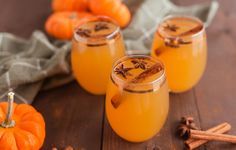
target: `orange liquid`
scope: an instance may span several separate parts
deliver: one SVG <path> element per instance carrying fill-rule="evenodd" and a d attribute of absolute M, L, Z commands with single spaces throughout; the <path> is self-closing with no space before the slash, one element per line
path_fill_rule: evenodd
<path fill-rule="evenodd" d="M 138 68 L 129 71 L 130 75 L 125 78 L 120 75 L 115 75 L 120 79 L 111 78 L 108 87 L 106 98 L 106 114 L 109 122 L 113 130 L 121 137 L 129 141 L 135 142 L 139 142 L 147 140 L 154 136 L 162 127 L 167 117 L 169 106 L 169 101 L 168 86 L 166 81 L 164 77 L 160 83 L 156 85 L 150 83 L 155 80 L 159 78 L 163 75 L 163 70 L 147 78 L 140 83 L 135 84 L 131 85 L 129 83 L 133 78 L 145 70 Z M 122 62 L 126 68 L 133 67 L 131 60 L 133 59 L 129 59 Z M 119 106 L 115 107 L 112 103 L 112 101 L 115 97 L 119 102 Z M 151 66 L 155 63 L 148 60 L 144 60 L 147 62 L 146 66 Z M 122 86 L 121 82 L 125 82 L 126 84 Z M 115 68 L 120 65 L 119 63 Z M 124 86 L 126 86 L 126 91 Z M 121 79 L 122 81 L 118 80 Z"/>
<path fill-rule="evenodd" d="M 170 88 L 172 92 L 182 92 L 191 89 L 200 79 L 203 74 L 206 65 L 207 55 L 206 35 L 202 25 L 200 21 L 189 18 L 181 17 L 173 17 L 168 19 L 161 23 L 154 37 L 154 39 L 151 54 L 152 56 L 161 60 L 164 64 L 166 68 L 167 77 Z M 198 26 L 203 28 L 195 31 L 186 35 L 178 36 L 188 31 L 197 27 Z M 166 28 L 167 25 L 171 26 L 175 25 L 177 27 L 176 31 Z M 179 42 L 175 42 L 180 38 L 186 43 L 180 44 L 176 44 Z M 172 37 L 176 41 L 172 43 L 168 41 L 168 37 Z"/>
<path fill-rule="evenodd" d="M 73 39 L 73 43 L 71 56 L 72 68 L 74 75 L 76 79 L 84 89 L 94 94 L 105 94 L 109 77 L 110 71 L 111 71 L 113 62 L 119 58 L 125 55 L 125 50 L 123 42 L 122 36 L 119 31 L 116 33 L 118 27 L 114 24 L 110 22 L 100 21 L 92 21 L 94 22 L 89 22 L 81 26 L 80 28 L 85 29 L 91 30 L 90 37 L 86 37 L 81 40 Z M 107 25 L 108 29 L 103 29 L 95 32 L 95 26 L 102 23 Z"/>

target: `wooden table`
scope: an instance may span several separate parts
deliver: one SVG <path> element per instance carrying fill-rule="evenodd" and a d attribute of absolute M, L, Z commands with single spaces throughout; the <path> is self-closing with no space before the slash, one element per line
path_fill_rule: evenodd
<path fill-rule="evenodd" d="M 71 145 L 77 150 L 97 150 L 101 149 L 106 150 L 179 150 L 183 149 L 183 142 L 176 137 L 175 132 L 176 125 L 181 116 L 193 116 L 196 120 L 197 124 L 204 129 L 208 128 L 225 121 L 229 122 L 233 126 L 231 133 L 236 135 L 236 68 L 235 70 L 236 62 L 236 35 L 236 0 L 219 0 L 221 6 L 212 24 L 207 30 L 209 51 L 207 68 L 203 77 L 197 86 L 190 91 L 180 94 L 170 94 L 170 110 L 168 119 L 164 127 L 159 134 L 147 142 L 141 143 L 130 143 L 123 140 L 114 133 L 107 122 L 104 111 L 104 96 L 94 96 L 89 94 L 80 88 L 78 84 L 74 82 L 59 88 L 40 93 L 37 97 L 33 104 L 45 117 L 47 134 L 43 149 L 48 150 L 55 146 L 62 148 L 67 145 Z M 0 31 L 10 32 L 26 38 L 36 29 L 43 29 L 45 19 L 50 13 L 50 0 L 0 0 Z M 198 149 L 217 150 L 231 150 L 236 149 L 235 145 L 216 142 L 212 142 Z M 176 4 L 187 5 L 199 2 L 204 0 L 191 1 L 187 0 L 175 0 Z"/>

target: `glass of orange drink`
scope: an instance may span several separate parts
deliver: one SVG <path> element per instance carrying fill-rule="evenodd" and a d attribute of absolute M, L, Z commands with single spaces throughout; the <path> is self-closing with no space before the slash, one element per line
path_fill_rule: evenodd
<path fill-rule="evenodd" d="M 200 79 L 205 69 L 207 58 L 207 46 L 205 29 L 203 23 L 198 19 L 194 17 L 182 16 L 168 16 L 160 23 L 158 28 L 155 34 L 152 47 L 151 56 L 157 58 L 163 62 L 166 68 L 166 73 L 170 90 L 173 92 L 183 92 L 188 90 L 192 88 Z"/>
<path fill-rule="evenodd" d="M 112 64 L 119 58 L 125 55 L 125 49 L 122 36 L 120 30 L 119 26 L 110 19 L 105 17 L 97 17 L 97 18 L 83 23 L 76 27 L 74 33 L 74 37 L 72 41 L 72 47 L 71 58 L 72 68 L 74 75 L 76 79 L 84 89 L 91 93 L 96 94 L 105 94 L 110 72 L 112 68 Z"/>
<path fill-rule="evenodd" d="M 106 95 L 106 100 L 105 105 L 107 118 L 113 130 L 121 137 L 129 141 L 134 142 L 141 142 L 151 138 L 161 129 L 166 119 L 168 114 L 169 104 L 169 99 L 168 86 L 165 74 L 165 70 L 163 64 L 159 61 L 149 56 L 139 55 L 129 55 L 131 56 L 126 56 L 118 60 L 113 66 L 112 73 L 111 73 Z"/>

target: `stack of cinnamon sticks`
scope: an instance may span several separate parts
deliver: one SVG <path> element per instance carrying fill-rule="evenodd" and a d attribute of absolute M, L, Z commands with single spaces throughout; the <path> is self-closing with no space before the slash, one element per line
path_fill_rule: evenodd
<path fill-rule="evenodd" d="M 184 143 L 187 149 L 192 150 L 210 141 L 221 141 L 225 142 L 234 143 L 236 144 L 236 136 L 227 134 L 223 134 L 227 132 L 231 129 L 231 125 L 229 123 L 225 122 L 211 128 L 205 131 L 194 128 L 194 130 L 191 126 L 191 122 L 192 124 L 193 122 L 192 118 L 190 122 L 187 120 L 184 125 L 182 121 L 181 124 L 178 128 L 178 130 L 181 136 L 185 139 L 187 139 Z"/>

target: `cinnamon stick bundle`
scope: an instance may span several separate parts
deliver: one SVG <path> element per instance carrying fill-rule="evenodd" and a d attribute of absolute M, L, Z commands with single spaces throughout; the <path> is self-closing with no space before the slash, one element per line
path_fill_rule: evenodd
<path fill-rule="evenodd" d="M 194 130 L 190 129 L 190 131 L 189 138 L 198 139 L 205 140 L 218 141 L 222 141 L 226 142 L 235 143 L 236 145 L 236 136 L 232 135 L 216 133 L 206 132 L 207 131 Z"/>
<path fill-rule="evenodd" d="M 218 125 L 207 130 L 206 131 L 206 132 L 219 133 L 224 133 L 228 132 L 231 128 L 231 125 L 229 123 L 225 122 L 226 123 L 222 123 Z M 201 140 L 194 139 L 190 139 L 186 141 L 185 142 L 186 149 L 187 147 L 190 150 L 192 150 L 208 142 L 208 140 L 203 140 L 199 139 Z"/>

